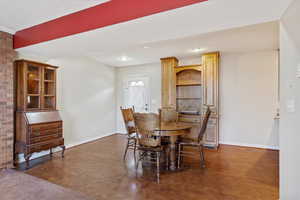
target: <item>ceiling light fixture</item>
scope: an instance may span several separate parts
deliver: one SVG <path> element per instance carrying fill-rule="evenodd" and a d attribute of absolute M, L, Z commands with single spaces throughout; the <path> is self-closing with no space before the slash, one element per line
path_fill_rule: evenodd
<path fill-rule="evenodd" d="M 133 59 L 127 56 L 121 56 L 119 59 L 119 60 L 124 62 L 132 60 Z"/>
<path fill-rule="evenodd" d="M 191 52 L 196 53 L 202 52 L 206 50 L 205 48 L 195 48 L 191 50 Z"/>
<path fill-rule="evenodd" d="M 142 48 L 146 49 L 151 48 L 149 46 L 145 46 Z"/>

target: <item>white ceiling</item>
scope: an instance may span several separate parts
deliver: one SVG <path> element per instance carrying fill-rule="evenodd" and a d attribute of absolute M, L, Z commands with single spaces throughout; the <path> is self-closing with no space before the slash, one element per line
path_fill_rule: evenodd
<path fill-rule="evenodd" d="M 103 63 L 113 66 L 124 66 L 142 64 L 153 62 L 157 62 L 160 57 L 173 56 L 184 57 L 193 56 L 194 54 L 187 51 L 193 48 L 206 48 L 206 51 L 248 51 L 278 48 L 278 32 L 276 23 L 269 23 L 260 25 L 250 26 L 251 25 L 269 22 L 279 20 L 282 15 L 292 0 L 216 0 L 210 0 L 207 2 L 193 5 L 145 17 L 130 21 L 75 35 L 22 48 L 17 50 L 23 54 L 34 55 L 42 57 L 53 58 L 69 56 L 87 56 L 92 57 Z M 120 61 L 120 56 L 128 56 L 132 59 L 126 62 Z M 244 28 L 229 30 L 234 28 L 248 26 Z M 145 49 L 144 46 L 148 46 L 152 48 Z"/>
<path fill-rule="evenodd" d="M 300 28 L 299 24 L 300 14 L 299 10 L 300 6 L 300 2 L 299 0 L 293 2 L 285 13 L 283 19 L 282 18 L 282 23 L 285 28 L 289 30 L 289 33 L 290 35 L 293 39 L 296 44 L 297 44 L 298 48 L 300 48 Z"/>
<path fill-rule="evenodd" d="M 62 16 L 87 8 L 106 2 L 111 0 L 0 0 L 0 27 L 7 30 L 11 33 L 45 22 Z"/>
<path fill-rule="evenodd" d="M 175 56 L 179 58 L 183 58 L 196 56 L 199 57 L 199 54 L 206 52 L 218 51 L 223 52 L 249 52 L 254 51 L 275 50 L 279 48 L 279 26 L 278 22 L 271 22 L 262 24 L 247 26 L 242 28 L 238 28 L 204 34 L 178 39 L 169 40 L 150 43 L 144 46 L 140 45 L 135 47 L 130 47 L 127 49 L 118 50 L 110 52 L 109 51 L 97 54 L 97 53 L 89 55 L 101 63 L 109 64 L 108 65 L 121 67 L 122 66 L 134 65 L 157 62 L 163 57 Z M 126 56 L 130 59 L 125 62 L 121 60 L 122 56 Z M 204 49 L 200 52 L 193 52 L 195 48 Z"/>

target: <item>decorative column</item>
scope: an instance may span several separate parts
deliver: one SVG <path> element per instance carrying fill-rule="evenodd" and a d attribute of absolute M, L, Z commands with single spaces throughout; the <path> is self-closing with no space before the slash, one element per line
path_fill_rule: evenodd
<path fill-rule="evenodd" d="M 202 55 L 202 63 L 204 75 L 203 78 L 203 102 L 204 106 L 209 106 L 212 111 L 212 113 L 208 122 L 206 133 L 204 137 L 205 144 L 212 147 L 217 148 L 219 144 L 219 59 L 220 57 L 219 52 L 213 52 L 211 53 L 207 53 Z M 207 110 L 203 110 L 204 114 Z"/>
<path fill-rule="evenodd" d="M 166 58 L 161 58 L 162 80 L 162 108 L 171 107 L 176 109 L 176 78 L 175 67 L 179 66 L 178 65 L 178 59 L 175 57 L 170 57 Z"/>

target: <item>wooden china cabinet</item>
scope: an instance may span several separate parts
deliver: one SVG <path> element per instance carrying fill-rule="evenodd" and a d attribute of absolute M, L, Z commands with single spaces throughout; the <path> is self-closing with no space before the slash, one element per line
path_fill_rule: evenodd
<path fill-rule="evenodd" d="M 50 150 L 50 155 L 52 155 L 52 148 L 58 147 L 58 146 L 62 148 L 62 156 L 64 155 L 65 145 L 64 147 L 63 130 L 63 123 L 58 111 L 56 109 L 56 68 L 58 67 L 32 61 L 24 60 L 15 60 L 16 78 L 16 105 L 15 146 L 15 159 L 17 160 L 19 153 L 24 153 L 24 157 L 26 161 L 26 166 L 28 169 L 30 156 L 34 153 L 46 150 Z"/>
<path fill-rule="evenodd" d="M 191 133 L 193 136 L 197 137 L 199 131 L 200 123 L 208 106 L 212 109 L 212 114 L 209 120 L 208 125 L 204 139 L 205 145 L 210 147 L 217 148 L 219 144 L 219 96 L 218 92 L 219 82 L 219 53 L 217 52 L 202 54 L 202 65 L 177 66 L 179 62 L 176 57 L 161 58 L 162 68 L 162 107 L 171 107 L 176 109 L 179 114 L 179 120 L 183 123 L 187 123 L 193 126 Z"/>

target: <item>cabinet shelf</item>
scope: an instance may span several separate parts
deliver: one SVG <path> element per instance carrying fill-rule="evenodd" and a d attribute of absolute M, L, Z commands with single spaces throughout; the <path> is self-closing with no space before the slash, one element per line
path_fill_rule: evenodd
<path fill-rule="evenodd" d="M 177 87 L 192 86 L 199 86 L 203 85 L 200 83 L 187 83 L 185 84 L 176 84 Z"/>
<path fill-rule="evenodd" d="M 36 78 L 28 78 L 29 81 L 40 81 L 40 79 Z"/>
<path fill-rule="evenodd" d="M 175 98 L 178 100 L 201 100 L 201 98 L 194 98 L 180 97 Z"/>
<path fill-rule="evenodd" d="M 177 112 L 181 115 L 179 116 L 201 116 L 201 112 L 197 111 L 179 111 Z"/>
<path fill-rule="evenodd" d="M 52 83 L 56 82 L 53 80 L 44 80 L 44 82 Z"/>
<path fill-rule="evenodd" d="M 40 96 L 40 94 L 27 94 L 27 96 Z"/>

